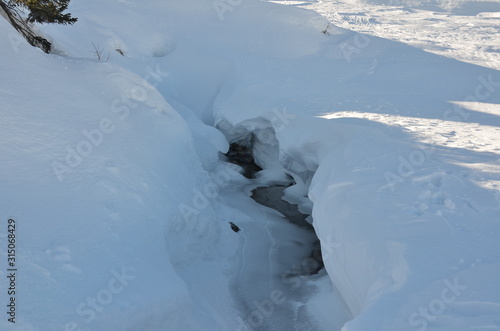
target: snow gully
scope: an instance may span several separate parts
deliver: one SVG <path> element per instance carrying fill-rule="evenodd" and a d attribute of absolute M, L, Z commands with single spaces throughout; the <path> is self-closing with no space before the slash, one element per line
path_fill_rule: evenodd
<path fill-rule="evenodd" d="M 322 258 L 320 241 L 315 234 L 313 226 L 305 219 L 311 215 L 302 214 L 298 209 L 298 205 L 293 205 L 282 199 L 285 189 L 289 186 L 277 185 L 266 187 L 258 187 L 253 190 L 251 198 L 258 203 L 281 213 L 287 221 L 303 229 L 309 233 L 313 233 L 316 238 L 313 249 L 308 257 L 299 265 L 294 265 L 290 271 L 285 273 L 282 278 L 285 284 L 289 278 L 298 275 L 310 275 L 317 274 L 324 266 Z M 252 153 L 252 146 L 244 146 L 237 143 L 232 143 L 229 151 L 225 154 L 230 162 L 243 168 L 245 176 L 250 179 L 255 178 L 255 174 L 262 169 L 255 162 Z"/>

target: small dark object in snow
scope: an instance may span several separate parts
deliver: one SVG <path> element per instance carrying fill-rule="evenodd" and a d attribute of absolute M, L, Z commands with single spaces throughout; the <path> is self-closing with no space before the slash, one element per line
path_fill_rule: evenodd
<path fill-rule="evenodd" d="M 230 226 L 231 224 L 231 229 L 235 232 L 239 232 L 240 230 L 240 228 L 232 222 L 229 222 Z"/>

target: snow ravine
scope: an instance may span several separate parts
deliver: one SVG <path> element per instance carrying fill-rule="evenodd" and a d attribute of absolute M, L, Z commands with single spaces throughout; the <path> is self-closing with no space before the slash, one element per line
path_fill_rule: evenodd
<path fill-rule="evenodd" d="M 41 25 L 34 28 L 55 46 L 50 56 L 26 44 L 0 16 L 0 279 L 0 306 L 15 301 L 14 324 L 4 310 L 0 330 L 33 331 L 239 330 L 446 331 L 500 330 L 500 222 L 500 94 L 498 1 L 463 0 L 457 5 L 444 0 L 408 1 L 358 0 L 333 1 L 91 0 L 72 0 L 69 11 L 80 20 L 73 26 Z M 282 214 L 251 199 L 252 189 L 285 186 L 283 199 L 309 218 L 316 235 L 285 221 Z M 223 156 L 234 142 L 250 142 L 255 162 L 262 170 L 249 180 Z M 8 264 L 8 220 L 16 221 L 16 274 L 7 285 Z M 311 248 L 319 238 L 325 268 L 312 275 L 301 272 L 312 265 Z M 92 45 L 98 46 L 109 61 L 97 60 Z M 8 294 L 12 281 L 18 291 Z"/>

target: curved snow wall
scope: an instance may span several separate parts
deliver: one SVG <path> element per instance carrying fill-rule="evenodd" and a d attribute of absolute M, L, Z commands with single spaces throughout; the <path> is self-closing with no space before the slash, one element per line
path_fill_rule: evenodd
<path fill-rule="evenodd" d="M 288 113 L 285 109 L 276 109 L 252 119 L 233 124 L 220 116 L 216 125 L 232 141 L 244 140 L 253 135 L 253 149 L 256 163 L 264 169 L 259 175 L 265 177 L 284 178 L 286 174 L 293 177 L 297 184 L 285 190 L 284 200 L 298 205 L 301 212 L 311 214 L 315 230 L 320 240 L 325 267 L 333 284 L 337 287 L 354 318 L 369 308 L 371 304 L 385 294 L 396 290 L 404 284 L 408 276 L 408 268 L 404 257 L 405 245 L 388 237 L 387 222 L 379 201 L 390 201 L 394 191 L 387 183 L 384 171 L 390 164 L 397 164 L 397 158 L 407 146 L 400 146 L 384 134 L 379 124 L 360 119 L 345 119 L 329 120 L 318 118 L 308 118 Z"/>
<path fill-rule="evenodd" d="M 345 218 L 337 218 L 339 213 L 346 213 L 342 206 L 343 185 L 335 185 L 336 175 L 341 172 L 340 161 L 344 158 L 346 151 L 356 147 L 351 141 L 356 135 L 356 124 L 342 124 L 318 118 L 304 118 L 289 113 L 284 109 L 275 109 L 254 119 L 244 121 L 234 125 L 224 118 L 218 118 L 217 126 L 228 138 L 229 142 L 251 140 L 256 163 L 264 169 L 257 175 L 268 180 L 273 177 L 278 182 L 286 179 L 287 175 L 293 177 L 296 184 L 286 189 L 284 199 L 291 203 L 299 205 L 299 209 L 303 214 L 312 214 L 313 225 L 320 240 L 325 266 L 333 283 L 339 290 L 352 314 L 358 315 L 368 298 L 370 287 L 376 278 L 382 276 L 374 269 L 373 257 L 367 247 L 357 247 L 352 241 L 360 235 L 354 232 L 346 233 L 344 224 Z M 380 250 L 380 257 L 387 256 L 387 250 Z M 349 247 L 347 251 L 339 249 L 343 246 Z"/>

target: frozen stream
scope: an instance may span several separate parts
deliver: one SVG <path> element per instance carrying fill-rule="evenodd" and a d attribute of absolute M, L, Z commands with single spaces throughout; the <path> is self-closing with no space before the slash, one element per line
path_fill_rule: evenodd
<path fill-rule="evenodd" d="M 231 228 L 239 238 L 239 244 L 235 257 L 237 265 L 230 287 L 240 312 L 238 330 L 322 330 L 307 305 L 308 301 L 319 289 L 315 283 L 319 281 L 329 281 L 328 276 L 323 268 L 318 240 L 311 225 L 305 220 L 307 216 L 298 212 L 297 207 L 281 199 L 286 185 L 260 186 L 256 188 L 253 178 L 248 180 L 242 190 L 248 193 L 252 191 L 252 199 L 248 199 L 248 194 L 238 194 L 237 190 L 241 192 L 241 184 L 229 185 L 230 192 L 223 194 L 225 204 L 231 209 L 244 211 L 246 217 L 238 218 L 232 212 L 229 221 L 235 225 Z M 339 296 L 337 304 L 341 309 L 340 315 L 344 314 L 345 308 Z M 247 175 L 253 176 L 252 171 L 248 171 L 249 167 L 241 163 Z M 339 326 L 345 322 L 345 317 L 339 319 Z"/>

